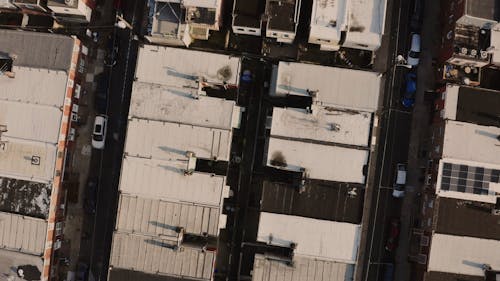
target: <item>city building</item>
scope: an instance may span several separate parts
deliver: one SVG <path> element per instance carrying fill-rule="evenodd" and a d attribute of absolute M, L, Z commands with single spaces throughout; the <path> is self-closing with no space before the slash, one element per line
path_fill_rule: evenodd
<path fill-rule="evenodd" d="M 436 115 L 432 124 L 431 149 L 425 190 L 419 220 L 421 225 L 413 230 L 410 258 L 416 264 L 418 280 L 493 280 L 500 269 L 500 261 L 495 254 L 495 248 L 500 246 L 500 229 L 496 223 L 500 214 L 500 161 L 497 156 L 500 152 L 498 144 L 500 133 L 499 108 L 500 96 L 498 91 L 448 84 L 445 88 L 436 104 Z"/>
<path fill-rule="evenodd" d="M 61 246 L 65 215 L 65 164 L 75 132 L 73 117 L 78 99 L 82 74 L 79 67 L 84 55 L 82 52 L 85 48 L 77 38 L 58 35 L 22 31 L 0 30 L 0 71 L 0 155 L 0 263 L 0 274 L 6 278 L 17 278 L 16 269 L 22 269 L 30 274 L 31 280 L 49 280 L 57 270 L 58 262 L 55 257 Z"/>
<path fill-rule="evenodd" d="M 270 38 L 275 38 L 278 42 L 287 43 L 292 43 L 295 38 L 299 21 L 301 1 L 299 0 L 267 0 L 266 2 L 265 13 L 267 21 L 266 30 L 266 36 Z"/>
<path fill-rule="evenodd" d="M 385 24 L 386 4 L 385 0 L 370 1 L 364 0 L 344 0 L 340 1 L 320 0 L 313 0 L 308 43 L 320 45 L 322 50 L 337 50 L 342 46 L 350 48 L 373 51 L 377 50 L 380 47 Z"/>
<path fill-rule="evenodd" d="M 53 13 L 55 18 L 58 22 L 65 23 L 88 23 L 90 22 L 93 9 L 95 9 L 95 2 L 92 0 L 47 0 L 47 6 Z"/>
<path fill-rule="evenodd" d="M 185 0 L 179 1 L 175 0 L 159 1 L 148 1 L 149 9 L 149 15 L 148 34 L 146 37 L 150 42 L 159 44 L 179 46 L 189 46 L 195 40 L 208 40 L 211 30 L 218 31 L 222 23 L 222 0 Z"/>
<path fill-rule="evenodd" d="M 21 0 L 13 1 L 15 0 L 5 0 L 0 2 L 0 13 L 3 15 L 0 18 L 0 24 L 4 26 L 21 27 L 25 27 L 36 26 L 39 30 L 43 27 L 49 29 L 53 27 L 53 18 L 48 9 L 42 5 L 39 1 Z"/>
<path fill-rule="evenodd" d="M 229 188 L 226 184 L 226 175 L 198 169 L 204 163 L 229 163 L 233 129 L 239 126 L 241 112 L 233 100 L 208 96 L 204 90 L 207 87 L 237 86 L 241 59 L 223 55 L 148 45 L 140 47 L 132 95 L 119 189 L 119 203 L 110 261 L 109 280 L 123 280 L 124 276 L 137 280 L 154 276 L 158 280 L 173 280 L 170 278 L 189 278 L 199 280 L 213 280 L 219 230 L 225 228 L 226 217 L 222 212 L 223 200 L 229 196 Z"/>
<path fill-rule="evenodd" d="M 262 24 L 266 1 L 264 0 L 235 0 L 233 6 L 233 12 L 232 29 L 234 33 L 239 34 L 244 34 L 248 35 L 261 36 Z"/>

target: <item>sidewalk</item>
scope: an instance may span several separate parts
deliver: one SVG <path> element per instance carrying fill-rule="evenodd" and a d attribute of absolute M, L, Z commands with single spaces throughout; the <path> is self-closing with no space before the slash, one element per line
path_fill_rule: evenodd
<path fill-rule="evenodd" d="M 410 245 L 411 231 L 413 227 L 413 214 L 416 207 L 415 202 L 423 187 L 422 177 L 420 167 L 425 167 L 427 164 L 427 156 L 423 156 L 421 152 L 426 151 L 425 142 L 428 133 L 431 105 L 424 103 L 424 92 L 427 90 L 433 90 L 435 85 L 435 71 L 432 61 L 440 44 L 439 32 L 440 28 L 439 23 L 439 10 L 440 6 L 439 1 L 426 0 L 425 5 L 424 20 L 421 33 L 422 43 L 422 49 L 420 57 L 420 63 L 417 72 L 417 89 L 415 105 L 413 112 L 411 134 L 408 155 L 408 176 L 405 195 L 401 211 L 401 226 L 399 247 L 396 252 L 396 267 L 395 280 L 411 280 L 411 266 L 408 260 L 408 256 Z"/>

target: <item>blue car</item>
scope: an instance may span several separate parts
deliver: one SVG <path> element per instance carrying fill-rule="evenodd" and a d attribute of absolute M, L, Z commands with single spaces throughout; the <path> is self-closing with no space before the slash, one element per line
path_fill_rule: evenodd
<path fill-rule="evenodd" d="M 406 108 L 412 108 L 415 102 L 415 96 L 417 88 L 416 79 L 416 73 L 412 72 L 410 72 L 406 74 L 405 79 L 405 91 L 402 98 L 402 105 Z"/>

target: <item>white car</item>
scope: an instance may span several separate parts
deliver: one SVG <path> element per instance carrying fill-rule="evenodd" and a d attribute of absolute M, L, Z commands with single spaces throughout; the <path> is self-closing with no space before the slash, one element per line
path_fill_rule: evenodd
<path fill-rule="evenodd" d="M 97 115 L 95 118 L 93 133 L 92 138 L 92 146 L 96 149 L 104 149 L 106 136 L 107 128 L 107 121 L 108 117 L 105 115 Z"/>
<path fill-rule="evenodd" d="M 396 171 L 396 177 L 394 186 L 393 193 L 392 192 L 393 197 L 400 198 L 404 197 L 405 192 L 406 176 L 406 165 L 404 164 L 397 164 Z"/>
<path fill-rule="evenodd" d="M 418 66 L 419 62 L 419 58 L 421 49 L 421 39 L 419 34 L 415 33 L 413 33 L 411 39 L 411 46 L 410 51 L 408 54 L 407 60 L 407 64 L 413 67 L 414 67 Z"/>

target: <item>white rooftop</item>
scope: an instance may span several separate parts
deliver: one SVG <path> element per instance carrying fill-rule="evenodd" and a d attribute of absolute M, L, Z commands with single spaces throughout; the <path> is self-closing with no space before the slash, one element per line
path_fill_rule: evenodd
<path fill-rule="evenodd" d="M 442 157 L 462 160 L 479 162 L 483 163 L 500 164 L 500 149 L 499 142 L 497 138 L 500 134 L 500 128 L 491 126 L 482 126 L 470 123 L 447 120 L 444 132 L 443 150 Z"/>
<path fill-rule="evenodd" d="M 222 160 L 229 161 L 229 151 L 231 143 L 231 131 L 201 127 L 165 122 L 142 120 L 144 119 L 129 119 L 125 149 L 125 153 L 130 156 L 167 160 L 184 159 L 187 151 L 195 152 L 197 158 Z"/>
<path fill-rule="evenodd" d="M 308 91 L 315 93 L 314 102 L 327 106 L 335 106 L 352 109 L 374 112 L 378 107 L 378 103 L 381 85 L 381 78 L 377 73 L 365 71 L 315 65 L 302 63 L 284 62 L 280 62 L 278 68 L 276 87 L 273 92 L 278 95 L 290 95 L 309 96 Z"/>
<path fill-rule="evenodd" d="M 0 277 L 2 281 L 8 281 L 12 280 L 15 281 L 19 280 L 16 269 L 20 266 L 25 266 L 27 265 L 36 267 L 40 273 L 43 271 L 43 261 L 42 257 L 33 255 L 16 252 L 13 252 L 8 250 L 0 249 Z M 40 276 L 37 277 L 40 278 Z"/>
<path fill-rule="evenodd" d="M 305 168 L 308 178 L 341 182 L 364 183 L 366 178 L 363 174 L 363 166 L 367 164 L 369 154 L 367 150 L 353 149 L 341 147 L 282 139 L 270 137 L 267 156 L 267 165 L 283 169 L 294 171 L 301 171 L 301 168 Z M 284 162 L 287 166 L 282 166 Z"/>
<path fill-rule="evenodd" d="M 10 213 L 0 212 L 0 249 L 5 249 L 13 251 L 36 255 L 41 255 L 44 253 L 47 224 L 45 220 L 18 215 Z"/>
<path fill-rule="evenodd" d="M 212 280 L 213 274 L 213 265 L 215 261 L 215 252 L 209 251 L 204 252 L 198 249 L 183 247 L 180 249 L 174 249 L 171 241 L 163 239 L 142 235 L 115 232 L 113 236 L 113 241 L 110 260 L 110 267 L 127 269 L 137 271 L 141 271 L 153 274 L 174 276 L 186 278 L 196 278 L 196 280 Z"/>
<path fill-rule="evenodd" d="M 185 202 L 199 205 L 214 206 L 221 206 L 224 197 L 228 197 L 228 188 L 225 184 L 225 177 L 199 172 L 195 172 L 191 175 L 184 175 L 184 170 L 187 169 L 187 157 L 182 157 L 177 160 L 159 160 L 131 157 L 126 156 L 123 160 L 120 184 L 120 190 L 122 193 L 133 194 L 146 197 L 162 199 L 175 202 Z"/>
<path fill-rule="evenodd" d="M 371 127 L 371 114 L 366 112 L 358 112 L 338 108 L 318 106 L 312 105 L 312 114 L 308 114 L 305 109 L 289 108 L 282 108 L 274 107 L 273 112 L 271 136 L 280 136 L 292 138 L 314 140 L 367 147 L 369 143 L 369 135 Z"/>
<path fill-rule="evenodd" d="M 217 236 L 219 232 L 220 218 L 224 223 L 226 219 L 221 217 L 219 208 L 214 207 L 198 206 L 188 203 L 183 203 L 171 202 L 153 198 L 146 198 L 124 194 L 121 193 L 117 216 L 116 230 L 125 232 L 147 234 L 153 236 L 173 236 L 175 233 L 175 227 L 183 227 L 186 233 L 203 236 L 204 233 L 213 236 Z"/>
<path fill-rule="evenodd" d="M 347 0 L 313 0 L 310 28 L 310 38 L 329 40 L 332 42 L 339 42 L 341 38 L 341 31 L 344 30 L 347 24 Z"/>
<path fill-rule="evenodd" d="M 193 98 L 197 91 L 191 89 L 161 86 L 157 84 L 134 82 L 133 87 L 129 116 L 139 118 L 145 119 L 166 121 L 214 128 L 229 129 L 239 126 L 240 108 L 236 106 L 234 101 L 205 96 L 201 96 L 197 99 Z"/>
<path fill-rule="evenodd" d="M 487 264 L 491 266 L 493 270 L 500 270 L 500 241 L 461 236 L 448 235 L 442 234 L 433 234 L 432 239 L 428 265 L 428 271 L 435 271 L 476 276 L 484 276 L 482 265 Z"/>
<path fill-rule="evenodd" d="M 386 0 L 349 0 L 348 17 L 348 28 L 345 41 L 343 46 L 361 49 L 374 50 L 380 47 L 382 37 L 384 30 L 386 7 Z"/>
<path fill-rule="evenodd" d="M 238 85 L 240 66 L 240 58 L 212 53 L 182 49 L 150 45 L 143 45 L 139 50 L 136 71 L 137 81 L 144 82 L 154 83 L 182 88 L 198 88 L 197 80 L 201 77 L 210 82 L 219 83 L 226 82 L 229 84 Z"/>
<path fill-rule="evenodd" d="M 255 256 L 252 277 L 252 281 L 276 281 L 274 280 L 289 281 L 311 280 L 320 281 L 339 281 L 352 280 L 354 276 L 354 265 L 350 264 L 315 259 L 295 256 L 293 259 L 293 266 L 289 266 L 282 262 L 272 258 L 266 258 L 266 256 L 261 254 L 256 254 Z"/>
<path fill-rule="evenodd" d="M 353 224 L 340 222 L 321 220 L 303 217 L 261 212 L 257 237 L 257 241 L 263 242 L 272 245 L 286 247 L 290 247 L 290 243 L 296 243 L 296 248 L 294 252 L 295 256 L 299 256 L 354 264 L 356 262 L 360 233 L 360 226 Z"/>

